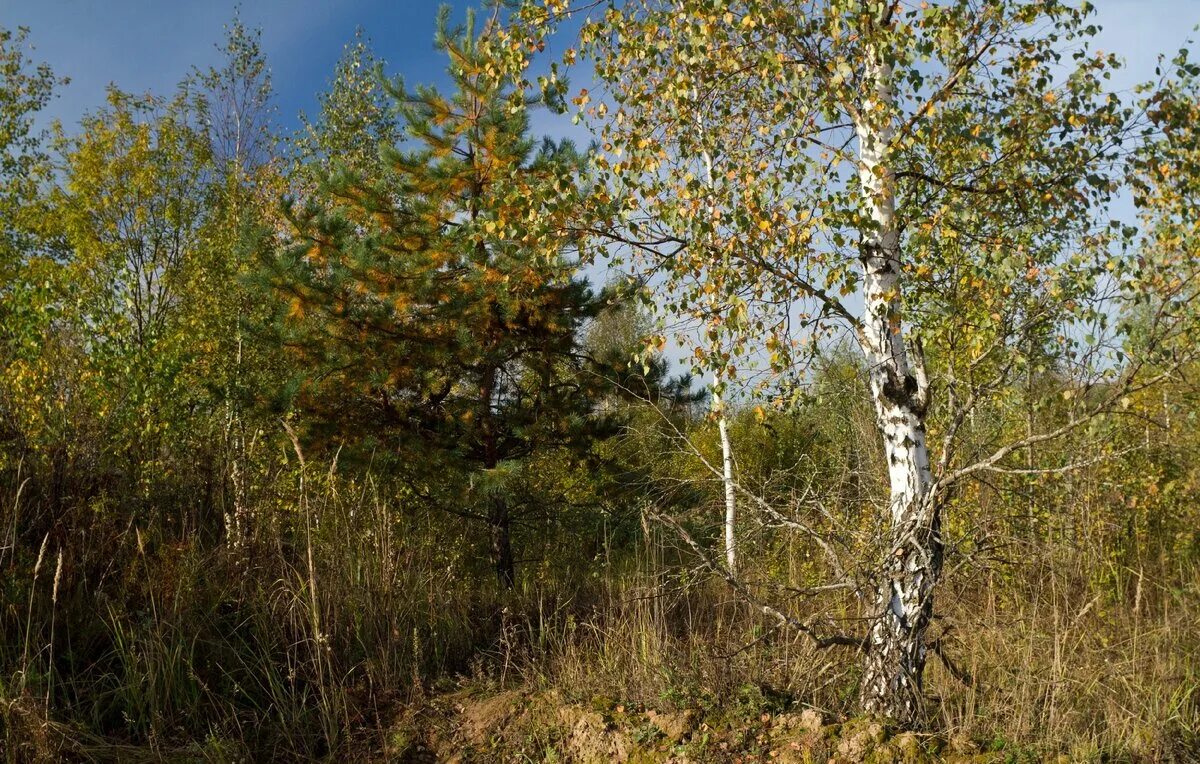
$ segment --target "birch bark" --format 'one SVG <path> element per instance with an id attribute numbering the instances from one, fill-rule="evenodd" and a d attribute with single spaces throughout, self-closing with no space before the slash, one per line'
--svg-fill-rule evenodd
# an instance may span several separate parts
<path id="1" fill-rule="evenodd" d="M 722 453 L 722 475 L 725 511 L 724 520 L 724 537 L 726 565 L 731 576 L 737 575 L 736 525 L 737 514 L 731 443 L 728 434 L 727 420 L 723 403 L 718 387 L 720 381 L 715 379 L 712 391 L 714 412 L 717 416 L 719 435 Z M 710 195 L 714 190 L 713 163 L 711 153 L 704 148 L 701 158 L 703 163 L 704 181 Z M 716 207 L 710 196 L 710 202 L 708 206 L 709 224 L 716 226 Z M 703 121 L 697 117 L 697 128 L 702 138 L 704 134 Z"/>
<path id="2" fill-rule="evenodd" d="M 735 530 L 737 517 L 732 452 L 723 403 L 719 393 L 714 389 L 713 394 L 722 453 L 722 476 L 724 491 L 725 516 L 724 523 L 724 536 L 726 565 L 731 575 L 737 576 L 737 554 Z"/>
<path id="3" fill-rule="evenodd" d="M 883 437 L 890 486 L 886 554 L 879 568 L 872 598 L 872 618 L 859 697 L 864 710 L 907 726 L 918 720 L 922 703 L 922 677 L 926 656 L 925 635 L 932 611 L 932 592 L 940 571 L 942 551 L 936 511 L 930 499 L 931 475 L 925 428 L 928 386 L 919 347 L 910 354 L 905 342 L 901 299 L 901 256 L 895 208 L 895 179 L 888 155 L 893 136 L 894 94 L 890 83 L 892 72 L 881 50 L 868 49 L 867 79 L 872 89 L 855 121 L 859 148 L 859 177 L 865 206 L 872 220 L 862 233 L 860 257 L 864 276 L 864 316 L 860 337 L 869 367 L 869 382 L 878 426 Z"/>

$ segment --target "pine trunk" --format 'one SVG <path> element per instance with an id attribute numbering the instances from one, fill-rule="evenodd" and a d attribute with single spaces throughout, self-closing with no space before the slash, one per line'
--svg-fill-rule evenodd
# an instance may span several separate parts
<path id="1" fill-rule="evenodd" d="M 489 526 L 491 560 L 501 586 L 510 590 L 515 584 L 515 564 L 512 550 L 510 514 L 507 499 L 502 496 L 494 496 L 488 501 L 487 521 Z M 491 472 L 498 467 L 500 460 L 497 429 L 493 406 L 496 385 L 497 369 L 490 367 L 484 370 L 480 384 L 480 420 L 483 445 L 483 468 Z"/>
<path id="2" fill-rule="evenodd" d="M 515 584 L 515 566 L 512 549 L 511 536 L 511 524 L 507 503 L 502 500 L 493 500 L 489 514 L 491 549 L 492 562 L 500 584 L 504 589 L 511 589 Z"/>
<path id="3" fill-rule="evenodd" d="M 864 318 L 859 338 L 868 361 L 870 389 L 885 449 L 890 485 L 887 544 L 871 601 L 871 623 L 859 698 L 863 710 L 907 727 L 919 721 L 923 702 L 922 677 L 926 654 L 925 636 L 932 611 L 932 595 L 941 567 L 941 544 L 935 507 L 930 500 L 931 477 L 925 427 L 928 387 L 919 347 L 911 357 L 905 344 L 900 298 L 901 256 L 895 209 L 895 183 L 888 155 L 892 136 L 893 97 L 890 67 L 878 51 L 870 50 L 867 74 L 873 91 L 857 120 L 861 183 L 864 202 L 873 222 L 863 231 L 860 256 L 864 275 Z"/>

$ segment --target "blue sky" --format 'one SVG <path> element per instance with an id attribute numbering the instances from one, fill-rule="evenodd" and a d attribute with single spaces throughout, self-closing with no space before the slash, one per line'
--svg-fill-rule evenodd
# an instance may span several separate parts
<path id="1" fill-rule="evenodd" d="M 435 17 L 444 0 L 181 0 L 0 0 L 0 25 L 10 28 L 29 26 L 34 60 L 48 62 L 56 72 L 72 80 L 46 112 L 48 117 L 61 119 L 68 127 L 89 110 L 103 104 L 106 85 L 113 83 L 128 91 L 167 94 L 195 65 L 203 68 L 219 61 L 215 48 L 237 8 L 246 26 L 262 28 L 262 47 L 272 70 L 281 126 L 294 129 L 299 111 L 315 112 L 317 93 L 325 89 L 335 62 L 360 25 L 365 30 L 377 55 L 386 60 L 389 74 L 402 74 L 409 83 L 436 83 L 442 80 L 445 61 L 433 48 Z M 458 22 L 464 20 L 467 0 L 449 2 Z M 570 132 L 569 121 L 558 125 L 540 125 L 554 133 Z"/>
<path id="2" fill-rule="evenodd" d="M 0 26 L 30 26 L 35 59 L 49 62 L 57 72 L 72 79 L 48 112 L 70 126 L 86 111 L 103 103 L 105 85 L 112 82 L 127 90 L 168 93 L 193 65 L 204 67 L 217 59 L 214 44 L 221 39 L 224 27 L 239 5 L 246 24 L 263 28 L 263 46 L 273 72 L 282 126 L 292 128 L 301 109 L 311 112 L 339 54 L 358 26 L 363 26 L 391 73 L 402 73 L 411 82 L 437 82 L 444 62 L 432 50 L 433 19 L 441 0 L 61 0 L 0 0 Z M 1200 0 L 1095 0 L 1098 21 L 1104 28 L 1097 42 L 1100 48 L 1117 52 L 1129 63 L 1121 85 L 1129 85 L 1152 76 L 1157 52 L 1178 49 L 1200 21 Z M 566 123 L 537 125 L 547 131 L 558 133 L 570 131 Z M 467 0 L 452 2 L 460 19 Z"/>

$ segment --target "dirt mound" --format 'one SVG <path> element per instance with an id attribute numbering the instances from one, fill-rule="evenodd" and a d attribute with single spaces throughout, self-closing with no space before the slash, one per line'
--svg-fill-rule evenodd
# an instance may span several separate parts
<path id="1" fill-rule="evenodd" d="M 396 719 L 386 757 L 387 761 L 492 762 L 536 760 L 588 764 L 614 762 L 680 764 L 688 762 L 782 762 L 786 764 L 919 764 L 944 761 L 973 762 L 1003 761 L 1003 758 L 930 736 L 892 730 L 871 719 L 852 719 L 840 723 L 830 722 L 813 709 L 741 717 L 716 714 L 708 716 L 697 710 L 627 706 L 599 698 L 587 705 L 564 699 L 558 692 L 509 690 L 494 692 L 465 689 L 429 699 L 418 710 L 409 710 Z"/>

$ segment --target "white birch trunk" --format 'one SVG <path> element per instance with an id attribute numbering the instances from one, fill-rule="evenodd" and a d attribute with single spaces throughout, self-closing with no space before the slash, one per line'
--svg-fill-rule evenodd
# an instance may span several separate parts
<path id="1" fill-rule="evenodd" d="M 895 207 L 894 174 L 887 154 L 893 137 L 893 92 L 890 85 L 891 69 L 878 50 L 868 50 L 867 81 L 872 90 L 856 121 L 863 200 L 873 222 L 862 233 L 860 256 L 864 275 L 864 318 L 860 339 L 869 367 L 869 380 L 878 426 L 883 437 L 889 478 L 888 541 L 872 600 L 872 616 L 860 693 L 863 710 L 908 726 L 917 720 L 922 706 L 922 675 L 926 656 L 925 633 L 932 610 L 932 591 L 941 565 L 941 546 L 936 517 L 930 499 L 931 476 L 925 428 L 928 387 L 919 348 L 910 360 L 905 344 L 900 295 L 901 261 Z"/>
<path id="2" fill-rule="evenodd" d="M 724 407 L 719 393 L 714 388 L 713 395 L 722 452 L 724 499 L 725 505 L 724 536 L 726 564 L 730 574 L 736 576 L 737 572 L 737 558 L 735 530 L 737 513 L 733 469 L 733 459 Z"/>
<path id="3" fill-rule="evenodd" d="M 736 502 L 732 454 L 723 402 L 718 389 L 718 380 L 714 380 L 712 392 L 714 412 L 717 416 L 719 434 L 722 452 L 722 477 L 724 492 L 725 513 L 724 522 L 724 536 L 726 565 L 731 576 L 737 576 L 737 559 L 735 530 L 736 524 Z M 703 149 L 702 157 L 705 184 L 711 194 L 713 189 L 713 164 L 710 152 Z M 715 205 L 710 202 L 708 209 L 710 218 L 715 217 Z M 698 130 L 703 134 L 703 122 L 698 117 L 697 124 Z"/>

